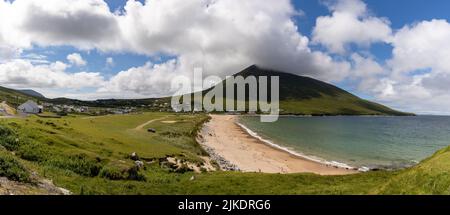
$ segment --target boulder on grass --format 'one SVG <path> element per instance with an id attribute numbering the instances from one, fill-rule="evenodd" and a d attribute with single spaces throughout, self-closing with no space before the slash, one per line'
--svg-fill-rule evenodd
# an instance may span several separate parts
<path id="1" fill-rule="evenodd" d="M 134 162 L 136 163 L 135 164 L 138 169 L 142 169 L 144 166 L 144 162 L 138 160 Z"/>
<path id="2" fill-rule="evenodd" d="M 135 161 L 139 160 L 139 157 L 136 152 L 132 152 L 134 153 L 131 153 L 130 158 Z"/>

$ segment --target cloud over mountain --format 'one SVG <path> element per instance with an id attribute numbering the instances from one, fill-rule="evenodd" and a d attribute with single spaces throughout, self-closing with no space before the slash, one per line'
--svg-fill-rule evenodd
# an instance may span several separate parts
<path id="1" fill-rule="evenodd" d="M 194 67 L 202 65 L 205 69 L 205 75 L 229 75 L 251 64 L 258 64 L 266 67 L 295 72 L 299 74 L 313 76 L 329 81 L 341 80 L 349 70 L 350 66 L 347 62 L 337 61 L 324 53 L 310 50 L 308 38 L 300 34 L 291 17 L 299 15 L 288 0 L 267 2 L 263 4 L 256 0 L 249 0 L 244 3 L 235 1 L 161 0 L 149 1 L 144 4 L 137 1 L 128 1 L 123 10 L 111 13 L 106 3 L 100 0 L 74 1 L 62 0 L 28 1 L 18 0 L 11 3 L 3 3 L 3 7 L 10 11 L 8 18 L 16 20 L 8 30 L 16 29 L 13 34 L 29 35 L 17 42 L 14 37 L 8 37 L 9 43 L 19 48 L 26 48 L 36 44 L 41 46 L 70 45 L 82 49 L 94 48 L 105 51 L 128 52 L 144 54 L 151 56 L 162 53 L 176 56 L 175 62 L 165 62 L 161 65 L 151 66 L 146 65 L 121 72 L 111 80 L 109 90 L 138 92 L 144 95 L 152 93 L 163 86 L 167 86 L 173 75 L 190 75 Z M 157 70 L 168 67 L 174 70 L 164 73 Z M 75 61 L 75 56 L 71 56 L 71 62 L 83 65 L 82 61 Z M 144 92 L 142 85 L 148 85 L 148 92 Z M 170 96 L 170 91 L 160 91 L 164 93 Z M 139 77 L 145 74 L 146 78 L 135 79 Z"/>
<path id="2" fill-rule="evenodd" d="M 40 87 L 57 96 L 69 96 L 85 97 L 86 91 L 66 93 L 65 89 L 93 88 L 88 94 L 93 98 L 124 97 L 141 97 L 171 95 L 170 82 L 177 75 L 191 76 L 194 67 L 203 67 L 205 75 L 218 75 L 223 78 L 253 64 L 303 75 L 337 83 L 344 81 L 351 83 L 362 93 L 409 111 L 438 111 L 446 104 L 439 104 L 438 99 L 449 101 L 450 93 L 444 88 L 450 79 L 449 69 L 450 25 L 447 20 L 428 20 L 405 25 L 402 29 L 392 29 L 389 18 L 376 16 L 362 0 L 330 0 L 322 1 L 331 13 L 317 17 L 309 39 L 294 19 L 303 12 L 297 10 L 289 0 L 271 0 L 262 2 L 258 0 L 237 1 L 217 0 L 154 0 L 143 3 L 133 0 L 127 1 L 123 8 L 111 12 L 110 5 L 102 0 L 22 0 L 10 1 L 0 0 L 0 84 L 8 86 Z M 22 57 L 23 52 L 38 47 L 55 47 L 60 46 L 74 47 L 79 51 L 66 57 L 72 65 L 89 67 L 79 53 L 98 50 L 102 53 L 132 53 L 148 56 L 149 62 L 143 65 L 128 68 L 111 75 L 106 75 L 98 71 L 87 71 L 75 72 L 60 60 L 39 60 Z M 370 53 L 370 46 L 379 43 L 392 47 L 391 59 L 379 60 Z M 170 56 L 165 60 L 157 63 L 150 60 L 162 56 Z M 106 66 L 117 65 L 117 58 L 111 59 Z M 307 10 L 303 16 L 309 16 Z"/>

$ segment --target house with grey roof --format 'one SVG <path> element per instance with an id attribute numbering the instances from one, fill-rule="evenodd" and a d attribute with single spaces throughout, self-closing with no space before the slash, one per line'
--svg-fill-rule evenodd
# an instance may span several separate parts
<path id="1" fill-rule="evenodd" d="M 43 106 L 38 105 L 37 103 L 31 100 L 28 100 L 27 102 L 19 106 L 17 109 L 20 113 L 35 114 L 42 113 L 43 111 Z"/>

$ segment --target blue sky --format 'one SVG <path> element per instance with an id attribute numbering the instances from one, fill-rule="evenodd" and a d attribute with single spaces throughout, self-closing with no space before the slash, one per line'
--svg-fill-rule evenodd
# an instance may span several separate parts
<path id="1" fill-rule="evenodd" d="M 256 64 L 297 74 L 309 76 L 332 83 L 364 98 L 380 102 L 399 109 L 422 113 L 447 114 L 446 104 L 437 100 L 450 100 L 450 92 L 437 86 L 446 86 L 450 80 L 450 72 L 445 62 L 450 62 L 450 54 L 444 50 L 450 46 L 447 38 L 450 34 L 450 2 L 445 0 L 392 0 L 278 0 L 266 1 L 248 0 L 244 2 L 216 0 L 182 0 L 152 1 L 92 0 L 88 1 L 50 0 L 11 1 L 0 0 L 0 38 L 0 75 L 0 85 L 16 88 L 33 88 L 50 97 L 68 97 L 85 99 L 108 98 L 139 98 L 170 95 L 170 82 L 178 75 L 189 75 L 189 70 L 196 65 L 203 65 L 207 75 L 217 75 L 221 77 L 235 73 L 249 65 Z M 292 10 L 301 11 L 300 15 Z M 68 56 L 80 56 L 74 59 Z"/>
<path id="2" fill-rule="evenodd" d="M 402 27 L 406 24 L 417 22 L 424 20 L 437 19 L 450 19 L 450 2 L 446 0 L 396 0 L 392 1 L 386 0 L 365 0 L 364 2 L 367 4 L 369 9 L 378 16 L 384 17 L 388 17 L 392 25 L 392 27 L 397 29 Z M 314 26 L 317 17 L 329 14 L 328 9 L 323 5 L 324 0 L 294 0 L 292 1 L 296 8 L 305 12 L 306 16 L 303 18 L 298 18 L 300 27 L 305 29 L 304 33 L 310 35 L 311 30 Z"/>

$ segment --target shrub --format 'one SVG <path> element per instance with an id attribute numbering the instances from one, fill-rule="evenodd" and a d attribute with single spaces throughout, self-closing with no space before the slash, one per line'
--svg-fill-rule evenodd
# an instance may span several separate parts
<path id="1" fill-rule="evenodd" d="M 11 155 L 9 155 L 5 153 L 0 153 L 0 176 L 6 177 L 10 180 L 22 182 L 29 182 L 31 181 L 29 172 Z"/>
<path id="2" fill-rule="evenodd" d="M 20 128 L 21 127 L 18 123 L 14 122 L 10 122 L 9 124 L 8 122 L 8 125 L 16 128 Z"/>
<path id="3" fill-rule="evenodd" d="M 25 160 L 31 161 L 42 162 L 46 160 L 49 153 L 49 151 L 45 145 L 38 144 L 33 142 L 34 143 L 24 143 L 20 145 L 17 151 L 17 155 L 21 158 Z"/>
<path id="4" fill-rule="evenodd" d="M 100 177 L 112 180 L 122 180 L 127 179 L 127 175 L 123 173 L 125 172 L 124 171 L 114 167 L 103 167 L 99 174 Z"/>
<path id="5" fill-rule="evenodd" d="M 182 134 L 177 132 L 167 131 L 163 132 L 160 134 L 163 136 L 165 136 L 169 138 L 177 138 L 182 136 Z"/>
<path id="6" fill-rule="evenodd" d="M 65 157 L 59 156 L 55 158 L 49 159 L 47 162 L 48 165 L 63 169 L 69 170 L 80 175 L 85 176 L 94 177 L 98 175 L 102 166 L 98 161 L 90 158 L 84 154 L 77 154 L 79 155 L 74 155 Z"/>
<path id="7" fill-rule="evenodd" d="M 58 112 L 57 115 L 60 116 L 66 116 L 69 114 L 66 112 Z"/>
<path id="8" fill-rule="evenodd" d="M 8 150 L 10 151 L 17 150 L 17 149 L 19 146 L 19 139 L 18 137 L 13 130 L 7 127 L 3 126 L 0 125 L 0 144 Z"/>
<path id="9" fill-rule="evenodd" d="M 130 168 L 127 171 L 128 175 L 127 179 L 129 180 L 144 181 L 146 180 L 145 176 L 139 172 L 139 168 L 136 166 L 134 166 Z"/>
<path id="10" fill-rule="evenodd" d="M 121 168 L 110 166 L 106 167 L 104 167 L 100 172 L 99 176 L 103 178 L 106 178 L 112 180 L 127 180 L 144 181 L 146 180 L 145 176 L 141 173 L 140 172 L 138 167 L 137 166 L 125 167 L 121 169 Z"/>

